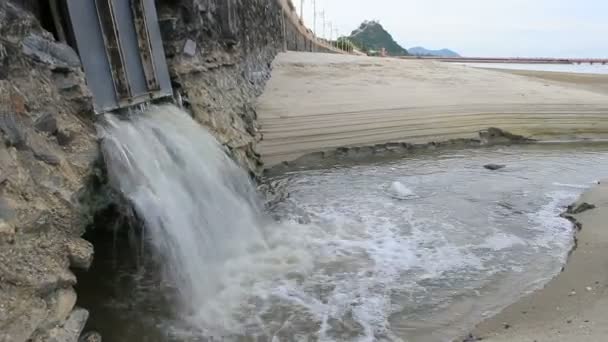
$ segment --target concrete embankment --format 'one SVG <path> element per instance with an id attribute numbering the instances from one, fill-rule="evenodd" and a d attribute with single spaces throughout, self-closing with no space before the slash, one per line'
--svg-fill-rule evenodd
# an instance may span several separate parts
<path id="1" fill-rule="evenodd" d="M 295 6 L 292 0 L 277 0 L 282 9 L 282 18 L 284 41 L 284 49 L 291 51 L 326 52 L 324 53 L 342 53 L 342 51 L 332 46 L 325 40 L 316 38 L 314 32 L 305 26 L 303 22 L 299 17 L 294 6 Z"/>
<path id="2" fill-rule="evenodd" d="M 288 52 L 280 55 L 275 59 L 273 73 L 264 93 L 258 100 L 257 108 L 263 136 L 259 149 L 267 166 L 294 159 L 305 154 L 346 146 L 358 146 L 394 142 L 423 143 L 462 138 L 467 139 L 476 138 L 480 130 L 490 127 L 496 127 L 531 138 L 550 140 L 601 138 L 608 138 L 608 95 L 588 90 L 589 84 L 572 82 L 568 84 L 547 78 L 543 79 L 431 61 L 388 59 L 370 57 Z"/>
<path id="3" fill-rule="evenodd" d="M 479 324 L 469 340 L 480 338 L 484 341 L 585 341 L 593 342 L 605 341 L 608 334 L 608 256 L 608 233 L 605 223 L 608 218 L 608 183 L 602 183 L 584 194 L 573 207 L 578 214 L 573 215 L 581 228 L 577 235 L 577 247 L 572 253 L 564 271 L 555 278 L 543 289 L 526 296 L 497 315 Z M 584 207 L 583 203 L 590 204 Z"/>

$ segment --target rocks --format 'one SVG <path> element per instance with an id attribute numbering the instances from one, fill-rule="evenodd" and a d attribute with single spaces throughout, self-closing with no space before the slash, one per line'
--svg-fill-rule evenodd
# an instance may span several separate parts
<path id="1" fill-rule="evenodd" d="M 8 223 L 2 219 L 0 219 L 0 245 L 1 247 L 4 243 L 8 243 L 10 244 L 14 243 L 15 239 L 15 230 L 14 226 Z"/>
<path id="2" fill-rule="evenodd" d="M 498 170 L 502 169 L 506 167 L 506 165 L 496 164 L 487 164 L 483 166 L 485 169 L 492 170 Z"/>
<path id="3" fill-rule="evenodd" d="M 34 342 L 78 342 L 80 336 L 88 318 L 89 314 L 87 310 L 78 308 L 73 310 L 63 325 L 57 327 L 49 331 L 49 333 L 45 336 L 34 339 Z"/>
<path id="4" fill-rule="evenodd" d="M 79 57 L 72 48 L 64 44 L 48 40 L 36 34 L 31 34 L 22 41 L 23 52 L 26 56 L 30 56 L 39 62 L 46 64 L 51 70 L 68 70 L 71 68 L 78 68 L 81 66 Z"/>
<path id="5" fill-rule="evenodd" d="M 50 134 L 55 134 L 58 128 L 56 119 L 54 115 L 50 113 L 46 112 L 40 115 L 34 122 L 34 126 L 38 131 Z"/>
<path id="6" fill-rule="evenodd" d="M 7 284 L 0 282 L 0 342 L 28 342 L 30 338 L 43 322 L 46 317 L 46 305 L 44 301 L 29 291 L 24 291 L 16 286 Z"/>
<path id="7" fill-rule="evenodd" d="M 77 77 L 74 73 L 53 73 L 53 79 L 54 85 L 61 91 L 68 91 L 76 89 L 82 84 L 82 80 Z"/>
<path id="8" fill-rule="evenodd" d="M 61 324 L 66 321 L 76 303 L 77 296 L 75 290 L 71 288 L 60 289 L 52 293 L 46 300 L 48 314 L 45 323 L 50 328 L 54 327 Z"/>
<path id="9" fill-rule="evenodd" d="M 469 334 L 467 337 L 462 340 L 462 342 L 469 342 L 482 341 L 483 339 L 479 337 L 474 336 L 473 334 Z"/>
<path id="10" fill-rule="evenodd" d="M 567 214 L 571 214 L 574 215 L 582 213 L 589 210 L 595 209 L 597 207 L 593 204 L 590 204 L 586 202 L 582 202 L 575 205 L 568 206 L 567 213 Z"/>
<path id="11" fill-rule="evenodd" d="M 479 131 L 479 136 L 482 144 L 485 145 L 503 144 L 516 143 L 527 143 L 532 142 L 535 140 L 518 135 L 513 134 L 498 128 L 491 127 L 485 130 Z"/>
<path id="12" fill-rule="evenodd" d="M 70 266 L 74 268 L 83 269 L 87 269 L 91 266 L 93 258 L 93 245 L 87 241 L 82 239 L 74 239 L 67 242 L 68 255 L 70 262 Z"/>
<path id="13" fill-rule="evenodd" d="M 66 146 L 70 144 L 74 139 L 74 133 L 71 131 L 67 129 L 63 128 L 59 128 L 56 133 L 56 137 L 57 141 L 60 146 Z"/>
<path id="14" fill-rule="evenodd" d="M 183 52 L 186 56 L 193 57 L 196 55 L 196 51 L 197 47 L 196 42 L 190 39 L 187 39 L 184 45 Z"/>
<path id="15" fill-rule="evenodd" d="M 99 333 L 95 332 L 88 332 L 84 334 L 83 334 L 79 340 L 79 342 L 102 342 L 102 337 Z"/>
<path id="16" fill-rule="evenodd" d="M 26 126 L 18 119 L 16 114 L 12 113 L 0 113 L 0 130 L 4 135 L 4 137 L 9 146 L 13 146 L 17 148 L 22 150 L 26 148 L 27 137 Z"/>

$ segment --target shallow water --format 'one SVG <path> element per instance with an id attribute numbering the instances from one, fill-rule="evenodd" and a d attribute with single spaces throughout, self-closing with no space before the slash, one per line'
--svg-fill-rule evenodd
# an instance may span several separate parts
<path id="1" fill-rule="evenodd" d="M 360 341 L 445 341 L 464 332 L 485 316 L 516 300 L 521 294 L 541 286 L 560 270 L 573 243 L 571 224 L 558 216 L 581 192 L 606 175 L 608 168 L 608 146 L 549 146 L 534 145 L 457 151 L 430 152 L 383 163 L 294 172 L 276 177 L 272 180 L 286 182 L 290 197 L 269 212 L 278 222 L 266 221 L 260 229 L 268 248 L 227 259 L 220 274 L 206 274 L 223 281 L 214 294 L 201 309 L 203 320 L 185 320 L 173 302 L 180 284 L 170 284 L 160 276 L 158 269 L 163 260 L 152 255 L 133 257 L 128 244 L 106 237 L 97 239 L 96 260 L 91 272 L 79 276 L 80 305 L 92 310 L 89 328 L 99 330 L 110 341 Z M 488 163 L 507 164 L 504 170 L 488 171 L 481 166 Z"/>
<path id="2" fill-rule="evenodd" d="M 516 70 L 548 71 L 553 72 L 579 73 L 586 74 L 608 74 L 608 65 L 598 64 L 600 63 L 590 64 L 546 64 L 534 63 L 530 64 L 520 63 L 460 63 L 458 64 L 466 65 L 478 68 L 503 69 Z"/>

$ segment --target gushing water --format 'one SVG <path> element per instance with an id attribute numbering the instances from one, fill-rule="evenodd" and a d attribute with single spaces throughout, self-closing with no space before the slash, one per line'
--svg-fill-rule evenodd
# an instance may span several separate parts
<path id="1" fill-rule="evenodd" d="M 208 341 L 212 340 L 239 341 L 446 341 L 464 332 L 488 312 L 494 312 L 524 293 L 540 286 L 558 272 L 572 243 L 571 224 L 557 215 L 608 168 L 608 147 L 563 149 L 537 146 L 483 149 L 417 155 L 389 162 L 286 173 L 272 180 L 285 183 L 289 196 L 270 211 L 279 222 L 266 220 L 247 174 L 234 164 L 211 135 L 180 110 L 171 106 L 155 107 L 126 119 L 109 115 L 99 127 L 111 182 L 130 202 L 145 225 L 145 238 L 162 260 L 164 279 L 179 295 L 178 317 L 164 306 L 172 300 L 155 301 L 166 294 L 166 289 L 156 283 L 156 273 L 137 278 L 125 295 L 115 297 L 111 313 L 96 320 L 109 325 L 102 332 L 115 341 Z M 95 278 L 92 292 L 97 296 L 98 288 L 110 287 L 112 294 L 125 278 L 135 278 L 130 269 L 104 271 L 110 279 L 104 286 Z M 505 172 L 491 172 L 480 166 L 498 160 L 509 165 Z M 141 322 L 141 329 L 133 328 L 134 322 Z"/>
<path id="2" fill-rule="evenodd" d="M 165 275 L 177 289 L 185 312 L 195 317 L 223 287 L 222 276 L 227 267 L 226 263 L 254 250 L 265 249 L 265 244 L 259 229 L 261 216 L 254 188 L 248 177 L 227 155 L 215 139 L 185 113 L 173 106 L 160 106 L 132 116 L 127 119 L 108 114 L 99 129 L 102 140 L 102 148 L 112 186 L 123 194 L 133 206 L 138 216 L 143 220 L 153 246 L 163 259 Z"/>

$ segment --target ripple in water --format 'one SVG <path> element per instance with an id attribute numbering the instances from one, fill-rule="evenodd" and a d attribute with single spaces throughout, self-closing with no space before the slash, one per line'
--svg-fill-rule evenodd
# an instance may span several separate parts
<path id="1" fill-rule="evenodd" d="M 171 111 L 180 124 L 168 131 L 163 115 L 150 113 L 131 123 L 115 121 L 116 126 L 135 131 L 124 134 L 150 134 L 142 126 L 158 127 L 160 145 L 168 149 L 168 161 L 181 161 L 169 168 L 157 152 L 147 155 L 146 167 L 138 168 L 141 179 L 127 178 L 136 193 L 151 194 L 141 212 L 163 222 L 145 238 L 160 254 L 161 264 L 175 268 L 159 281 L 153 266 L 131 285 L 126 295 L 111 290 L 112 303 L 129 303 L 123 306 L 92 300 L 88 303 L 93 312 L 91 327 L 104 330 L 104 322 L 113 322 L 111 331 L 102 331 L 111 341 L 206 341 L 212 338 L 242 341 L 444 341 L 465 331 L 482 318 L 506 305 L 525 292 L 539 287 L 559 271 L 573 242 L 571 225 L 558 214 L 608 167 L 608 147 L 560 148 L 544 146 L 497 148 L 420 155 L 387 163 L 288 173 L 276 178 L 286 181 L 290 197 L 271 210 L 278 223 L 255 209 L 251 185 L 242 183 L 234 165 L 216 152 L 217 146 L 205 139 L 205 146 L 183 146 L 194 142 L 192 135 L 208 134 L 199 128 L 191 132 L 183 127 L 194 124 L 185 114 Z M 193 260 L 185 261 L 163 249 L 156 240 L 187 232 L 185 245 L 198 251 Z M 115 276 L 135 278 L 130 271 L 120 272 L 98 261 L 97 272 L 107 272 L 108 282 L 89 282 L 79 293 L 117 286 Z M 509 166 L 501 172 L 486 171 L 481 165 L 498 161 Z M 169 249 L 179 254 L 184 247 L 176 236 Z M 165 182 L 166 192 L 160 196 L 154 182 Z M 200 238 L 212 234 L 211 245 L 201 243 Z M 138 144 L 121 138 L 120 147 Z M 148 143 L 137 147 L 146 150 L 158 142 Z M 145 180 L 151 172 L 156 172 L 154 179 Z M 181 301 L 171 301 L 176 292 Z M 146 225 L 157 224 L 146 217 Z M 220 251 L 226 245 L 230 253 Z M 161 304 L 157 298 L 169 298 Z M 406 188 L 408 200 L 402 199 Z"/>

